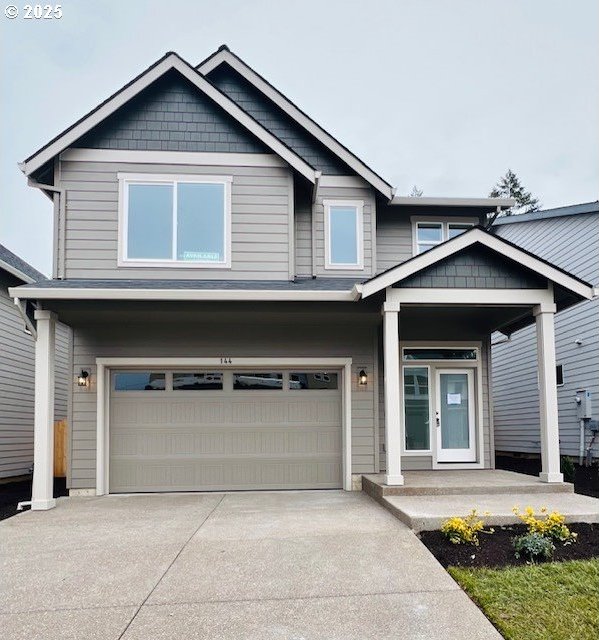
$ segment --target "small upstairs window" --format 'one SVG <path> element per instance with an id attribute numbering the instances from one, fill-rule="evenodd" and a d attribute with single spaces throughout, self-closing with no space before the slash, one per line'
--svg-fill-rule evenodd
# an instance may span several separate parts
<path id="1" fill-rule="evenodd" d="M 440 220 L 438 221 L 430 220 L 432 221 L 416 221 L 414 225 L 414 244 L 415 254 L 419 254 L 423 253 L 447 240 L 457 237 L 474 226 L 475 222 L 453 222 Z"/>
<path id="2" fill-rule="evenodd" d="M 346 200 L 324 200 L 325 226 L 325 268 L 332 269 L 362 270 L 364 266 L 363 261 L 363 202 Z"/>
<path id="3" fill-rule="evenodd" d="M 203 176 L 169 176 L 150 174 L 119 174 L 120 184 L 120 261 L 123 266 L 180 266 L 230 267 L 230 178 Z"/>

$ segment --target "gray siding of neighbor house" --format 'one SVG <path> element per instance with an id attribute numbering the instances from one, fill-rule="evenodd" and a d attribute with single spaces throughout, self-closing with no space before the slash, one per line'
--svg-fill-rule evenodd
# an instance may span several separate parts
<path id="1" fill-rule="evenodd" d="M 165 75 L 143 91 L 106 120 L 78 140 L 73 146 L 83 148 L 134 150 L 154 150 L 195 152 L 268 153 L 269 149 L 242 126 L 178 73 L 173 71 Z"/>
<path id="2" fill-rule="evenodd" d="M 7 292 L 7 286 L 14 286 L 18 284 L 14 279 L 7 279 L 0 275 L 0 478 L 28 474 L 33 464 L 34 371 L 34 341 L 32 336 L 24 331 L 25 326 L 21 316 Z M 68 372 L 70 337 L 68 327 L 58 323 L 56 341 L 55 420 L 67 419 L 68 393 L 70 389 Z"/>
<path id="3" fill-rule="evenodd" d="M 538 415 L 538 405 L 536 332 L 533 325 L 513 334 L 510 342 L 493 346 L 493 382 L 496 451 L 540 453 L 540 429 Z M 599 299 L 580 303 L 557 314 L 555 319 L 557 363 L 564 366 L 564 385 L 558 388 L 560 447 L 562 454 L 577 456 L 579 451 L 579 426 L 576 418 L 575 393 L 578 388 L 588 388 L 593 394 L 595 417 L 599 412 L 596 405 L 599 394 Z M 544 220 L 508 224 L 495 227 L 498 235 L 533 252 L 595 285 L 599 284 L 599 213 L 548 218 Z M 599 441 L 594 449 L 594 456 L 599 455 Z M 574 344 L 576 339 L 583 340 L 581 345 Z"/>
<path id="4" fill-rule="evenodd" d="M 313 231 L 313 249 L 314 274 L 318 276 L 363 278 L 365 279 L 373 275 L 376 262 L 376 239 L 375 235 L 376 213 L 376 201 L 372 189 L 366 185 L 362 187 L 320 187 L 312 209 Z M 345 200 L 358 200 L 363 202 L 363 236 L 364 270 L 338 270 L 325 268 L 325 215 L 324 200 Z"/>
<path id="5" fill-rule="evenodd" d="M 378 446 L 375 419 L 376 380 L 371 380 L 366 390 L 357 387 L 357 373 L 362 367 L 374 373 L 376 328 L 376 318 L 365 318 L 364 314 L 345 313 L 323 318 L 323 313 L 282 312 L 279 304 L 279 311 L 271 314 L 238 311 L 213 315 L 208 311 L 183 313 L 177 322 L 177 311 L 170 311 L 169 326 L 177 330 L 165 330 L 165 322 L 141 323 L 139 313 L 132 313 L 130 320 L 96 325 L 86 323 L 74 327 L 74 357 L 73 376 L 83 368 L 92 370 L 92 386 L 88 389 L 74 388 L 70 487 L 76 489 L 94 488 L 96 484 L 96 427 L 95 358 L 103 357 L 214 357 L 224 353 L 229 357 L 321 357 L 349 357 L 353 359 L 352 374 L 352 473 L 374 472 L 378 465 Z"/>
<path id="6" fill-rule="evenodd" d="M 158 278 L 224 280 L 289 279 L 289 250 L 293 229 L 290 225 L 293 199 L 293 182 L 290 170 L 283 167 L 240 167 L 140 164 L 73 161 L 60 161 L 60 183 L 66 190 L 66 278 Z M 208 268 L 156 268 L 118 267 L 118 172 L 232 176 L 232 265 L 230 269 Z"/>
<path id="7" fill-rule="evenodd" d="M 473 246 L 436 264 L 404 280 L 397 286 L 413 288 L 482 288 L 501 289 L 505 288 L 522 289 L 537 289 L 546 288 L 547 284 L 545 279 L 534 274 L 524 272 L 521 266 L 483 247 Z"/>
<path id="8" fill-rule="evenodd" d="M 492 452 L 493 452 L 493 419 L 489 393 L 490 386 L 489 351 L 490 340 L 483 340 L 481 348 L 481 358 L 480 362 L 482 383 L 483 425 L 484 468 L 492 468 L 494 464 Z M 381 472 L 386 470 L 384 389 L 383 380 L 384 374 L 383 367 L 382 346 L 379 344 L 379 370 L 378 375 L 381 382 L 378 391 L 379 413 L 379 456 Z M 432 469 L 433 459 L 432 455 L 402 456 L 402 470 L 423 470 Z M 435 339 L 440 340 L 444 337 L 440 335 Z M 451 367 L 449 361 L 446 367 Z M 465 336 L 462 340 L 469 340 Z M 423 341 L 424 346 L 427 341 Z"/>
<path id="9" fill-rule="evenodd" d="M 299 125 L 295 121 L 228 65 L 222 64 L 207 75 L 208 79 L 245 111 L 251 115 L 266 129 L 282 141 L 309 164 L 324 174 L 337 175 L 348 175 L 353 172 L 320 142 Z"/>

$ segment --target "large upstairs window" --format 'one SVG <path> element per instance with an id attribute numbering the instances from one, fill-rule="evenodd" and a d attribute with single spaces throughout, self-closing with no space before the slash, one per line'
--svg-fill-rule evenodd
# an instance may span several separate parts
<path id="1" fill-rule="evenodd" d="M 120 190 L 119 212 L 120 264 L 124 266 L 230 267 L 230 178 L 205 176 L 175 176 L 148 174 L 119 174 Z"/>
<path id="2" fill-rule="evenodd" d="M 475 221 L 424 220 L 413 220 L 414 240 L 414 255 L 423 253 L 436 246 L 465 232 L 475 225 Z"/>
<path id="3" fill-rule="evenodd" d="M 324 200 L 325 230 L 325 268 L 332 269 L 362 270 L 364 266 L 363 261 L 363 202 L 348 200 Z"/>

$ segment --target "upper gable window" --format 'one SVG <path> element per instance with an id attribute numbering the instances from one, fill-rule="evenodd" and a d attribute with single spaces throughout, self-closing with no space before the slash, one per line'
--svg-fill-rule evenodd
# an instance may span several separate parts
<path id="1" fill-rule="evenodd" d="M 120 265 L 125 266 L 230 267 L 230 177 L 145 175 L 119 174 L 120 186 Z"/>
<path id="2" fill-rule="evenodd" d="M 325 269 L 363 269 L 363 201 L 337 200 L 324 200 L 325 228 Z"/>
<path id="3" fill-rule="evenodd" d="M 414 225 L 414 246 L 415 254 L 420 254 L 438 245 L 463 233 L 475 225 L 475 221 L 469 222 L 451 222 L 446 220 L 432 221 L 416 221 Z"/>

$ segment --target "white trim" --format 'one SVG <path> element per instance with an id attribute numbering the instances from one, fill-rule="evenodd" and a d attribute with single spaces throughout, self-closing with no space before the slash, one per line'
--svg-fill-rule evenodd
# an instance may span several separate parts
<path id="1" fill-rule="evenodd" d="M 1 269 L 18 278 L 24 282 L 28 284 L 35 282 L 35 280 L 21 271 L 17 268 L 9 264 L 2 260 L 0 260 L 0 269 Z"/>
<path id="2" fill-rule="evenodd" d="M 278 155 L 272 154 L 242 153 L 194 152 L 137 150 L 90 149 L 84 148 L 72 148 L 64 150 L 60 155 L 61 161 L 71 161 L 144 164 L 187 165 L 239 167 L 285 167 L 288 165 Z"/>
<path id="3" fill-rule="evenodd" d="M 327 199 L 323 199 L 325 240 L 325 264 L 324 268 L 327 270 L 343 270 L 360 271 L 364 270 L 364 229 L 363 214 L 364 200 Z M 356 209 L 356 251 L 358 262 L 353 264 L 334 263 L 330 262 L 331 250 L 330 214 L 333 207 L 351 207 Z"/>
<path id="4" fill-rule="evenodd" d="M 165 289 L 113 289 L 105 288 L 101 289 L 85 288 L 47 288 L 11 287 L 8 292 L 11 296 L 23 299 L 117 300 L 129 300 L 220 301 L 234 300 L 249 301 L 343 301 L 352 302 L 356 300 L 352 290 L 343 291 L 333 290 L 305 290 L 301 291 L 281 290 L 249 290 L 233 289 L 229 290 L 193 289 L 189 290 Z"/>
<path id="5" fill-rule="evenodd" d="M 180 174 L 126 173 L 120 172 L 116 174 L 118 179 L 118 255 L 117 266 L 127 268 L 151 267 L 166 268 L 231 269 L 231 184 L 233 180 L 232 176 L 191 175 Z M 225 259 L 219 262 L 201 261 L 184 261 L 176 259 L 177 251 L 177 187 L 179 183 L 219 184 L 223 185 L 224 195 L 224 202 L 223 247 L 225 254 Z M 173 218 L 172 241 L 172 259 L 143 259 L 131 258 L 127 257 L 128 237 L 128 222 L 129 188 L 131 184 L 140 185 L 149 185 L 166 184 L 172 186 L 173 196 L 172 214 Z"/>
<path id="6" fill-rule="evenodd" d="M 283 358 L 279 357 L 271 358 L 260 357 L 256 358 L 230 358 L 231 362 L 224 364 L 221 357 L 181 357 L 177 358 L 159 357 L 139 357 L 135 358 L 119 357 L 112 358 L 98 357 L 96 361 L 97 391 L 96 438 L 96 495 L 105 495 L 109 493 L 109 424 L 110 368 L 132 367 L 158 367 L 163 368 L 186 367 L 217 367 L 221 369 L 264 367 L 290 368 L 297 367 L 318 367 L 340 368 L 342 375 L 342 422 L 343 490 L 352 491 L 352 477 L 351 426 L 352 416 L 351 412 L 352 392 L 352 358 Z"/>
<path id="7" fill-rule="evenodd" d="M 388 288 L 388 299 L 395 300 L 402 304 L 462 305 L 469 306 L 521 306 L 525 307 L 542 303 L 552 303 L 552 291 L 547 289 L 463 289 L 449 288 L 445 289 L 429 288 Z"/>
<path id="8" fill-rule="evenodd" d="M 50 144 L 36 153 L 20 165 L 23 172 L 28 176 L 70 145 L 171 69 L 175 69 L 191 82 L 201 91 L 264 143 L 313 184 L 315 180 L 314 169 L 281 142 L 208 81 L 192 67 L 176 54 L 170 53 L 154 66 L 144 72 L 135 80 L 101 105 L 92 113 L 84 117 L 80 122 L 61 134 Z"/>
<path id="9" fill-rule="evenodd" d="M 586 299 L 590 299 L 594 296 L 592 287 L 529 254 L 497 237 L 490 234 L 478 228 L 474 228 L 425 252 L 361 285 L 360 290 L 364 298 L 392 285 L 474 244 L 479 243 L 539 274 Z M 455 288 L 448 291 L 456 292 Z"/>
<path id="10" fill-rule="evenodd" d="M 412 256 L 420 255 L 418 251 L 418 244 L 429 244 L 431 248 L 449 240 L 449 226 L 453 224 L 474 226 L 479 223 L 479 219 L 474 217 L 462 217 L 436 216 L 411 216 L 412 236 Z M 440 242 L 430 242 L 418 243 L 418 229 L 421 224 L 437 224 L 441 226 L 441 234 L 442 238 Z"/>
<path id="11" fill-rule="evenodd" d="M 468 414 L 469 448 L 465 450 L 448 449 L 444 450 L 442 446 L 442 434 L 441 434 L 444 425 L 440 424 L 438 437 L 436 439 L 436 455 L 435 459 L 436 463 L 475 463 L 477 455 L 476 436 L 476 422 L 475 401 L 474 397 L 476 392 L 474 382 L 474 375 L 475 367 L 447 368 L 443 367 L 439 367 L 435 369 L 436 388 L 435 399 L 435 413 L 440 412 L 441 404 L 441 391 L 440 378 L 442 374 L 466 374 L 468 387 Z M 444 454 L 445 451 L 453 453 Z"/>
<path id="12" fill-rule="evenodd" d="M 393 197 L 394 189 L 310 118 L 299 109 L 254 71 L 236 56 L 227 50 L 220 50 L 197 67 L 198 71 L 205 75 L 225 61 L 248 81 L 256 87 L 273 102 L 340 158 L 389 200 Z"/>
<path id="13" fill-rule="evenodd" d="M 432 206 L 453 207 L 487 207 L 491 209 L 498 207 L 503 208 L 510 208 L 516 204 L 516 200 L 512 198 L 473 198 L 451 197 L 413 197 L 395 196 L 389 204 L 392 205 L 417 206 L 428 207 Z"/>

